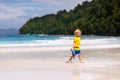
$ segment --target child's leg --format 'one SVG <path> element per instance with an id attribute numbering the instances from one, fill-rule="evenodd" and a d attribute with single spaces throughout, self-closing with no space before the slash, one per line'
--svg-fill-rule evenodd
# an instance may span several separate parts
<path id="1" fill-rule="evenodd" d="M 71 56 L 69 60 L 70 64 L 71 63 L 73 58 L 75 57 Z"/>
<path id="2" fill-rule="evenodd" d="M 79 53 L 78 56 L 79 60 L 82 64 L 84 61 L 82 59 L 82 57 Z"/>

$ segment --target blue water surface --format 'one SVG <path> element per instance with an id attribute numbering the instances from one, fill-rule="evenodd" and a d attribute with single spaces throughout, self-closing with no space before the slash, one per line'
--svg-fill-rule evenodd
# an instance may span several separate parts
<path id="1" fill-rule="evenodd" d="M 5 36 L 0 36 L 0 44 L 11 43 L 27 43 L 28 41 L 28 43 L 33 41 L 36 40 L 55 40 L 60 38 L 60 36 L 50 35 L 52 36 L 44 35 L 7 35 Z"/>

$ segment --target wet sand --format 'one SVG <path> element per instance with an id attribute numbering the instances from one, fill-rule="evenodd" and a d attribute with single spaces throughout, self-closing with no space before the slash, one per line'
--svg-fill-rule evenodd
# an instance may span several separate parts
<path id="1" fill-rule="evenodd" d="M 71 54 L 70 51 L 66 50 L 67 51 L 59 51 L 61 50 L 55 51 L 47 51 L 43 52 L 39 51 L 35 52 L 21 52 L 4 53 L 0 53 L 0 79 L 3 80 L 119 80 L 120 78 L 120 48 L 113 48 L 111 49 L 95 49 L 82 50 L 82 55 L 84 58 L 85 63 L 79 63 L 77 56 L 74 62 L 73 60 L 74 63 L 66 63 L 66 62 L 70 55 Z M 52 54 L 47 54 L 47 53 L 51 53 Z"/>

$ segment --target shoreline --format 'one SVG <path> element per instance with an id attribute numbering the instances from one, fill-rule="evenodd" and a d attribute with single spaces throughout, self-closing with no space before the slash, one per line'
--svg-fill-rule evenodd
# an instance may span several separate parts
<path id="1" fill-rule="evenodd" d="M 72 47 L 70 46 L 42 46 L 44 47 L 38 46 L 32 46 L 28 47 L 30 46 L 23 47 L 25 46 L 21 47 L 17 47 L 13 46 L 15 47 L 4 47 L 2 48 L 1 46 L 0 51 L 0 53 L 5 52 L 19 52 L 23 51 L 24 52 L 33 51 L 37 52 L 41 51 L 45 51 L 47 48 L 47 51 L 66 51 L 72 49 Z M 97 46 L 84 46 L 82 47 L 81 45 L 81 50 L 99 50 L 99 49 L 103 50 L 107 49 L 105 50 L 110 49 L 119 49 L 120 47 L 119 43 L 118 45 L 114 46 L 105 46 L 107 47 L 103 46 L 105 47 Z"/>

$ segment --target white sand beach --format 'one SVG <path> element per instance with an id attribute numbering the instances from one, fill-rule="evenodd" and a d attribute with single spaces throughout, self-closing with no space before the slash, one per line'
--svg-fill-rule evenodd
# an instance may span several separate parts
<path id="1" fill-rule="evenodd" d="M 68 80 L 69 79 L 69 75 L 70 77 L 71 75 L 70 71 L 71 72 L 67 64 L 66 66 L 66 63 L 64 63 L 56 61 L 57 62 L 53 61 L 45 61 L 37 60 L 33 60 L 27 59 L 29 60 L 23 59 L 15 60 L 14 58 L 14 60 L 10 60 L 2 61 L 0 63 L 0 76 L 1 80 L 66 80 L 66 79 Z"/>
<path id="2" fill-rule="evenodd" d="M 0 80 L 119 80 L 120 78 L 120 61 L 119 63 L 120 57 L 120 48 L 114 48 L 112 49 L 90 49 L 82 50 L 82 54 L 84 58 L 85 62 L 86 63 L 79 63 L 76 56 L 76 60 L 71 63 L 66 63 L 66 62 L 70 55 L 70 52 L 68 51 L 59 51 L 61 50 L 55 51 L 50 51 L 34 52 L 36 51 L 30 52 L 24 52 L 24 51 L 13 53 L 15 52 L 3 53 L 5 54 L 0 53 Z M 49 53 L 49 54 L 46 53 L 50 52 Z M 45 55 L 47 54 L 48 56 Z"/>

